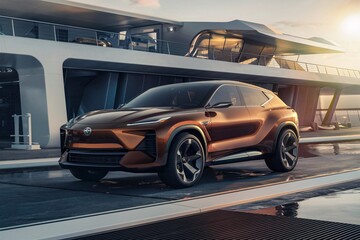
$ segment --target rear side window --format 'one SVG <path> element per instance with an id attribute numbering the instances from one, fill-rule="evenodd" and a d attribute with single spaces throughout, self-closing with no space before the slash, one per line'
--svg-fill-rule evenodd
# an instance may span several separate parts
<path id="1" fill-rule="evenodd" d="M 229 102 L 231 102 L 233 106 L 240 106 L 245 105 L 241 103 L 240 97 L 238 92 L 236 86 L 228 85 L 222 85 L 224 86 L 219 87 L 217 91 L 214 94 L 209 103 L 210 105 L 211 106 L 215 104 Z"/>
<path id="2" fill-rule="evenodd" d="M 243 87 L 239 87 L 239 89 L 244 99 L 246 105 L 249 106 L 259 106 L 269 100 L 269 98 L 260 90 L 253 88 Z"/>

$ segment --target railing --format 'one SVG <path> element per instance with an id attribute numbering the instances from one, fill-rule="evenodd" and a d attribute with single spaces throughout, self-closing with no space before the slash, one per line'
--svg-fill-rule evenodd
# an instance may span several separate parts
<path id="1" fill-rule="evenodd" d="M 297 61 L 289 60 L 279 57 L 273 57 L 273 58 L 269 63 L 267 66 L 276 67 L 309 72 L 325 74 L 341 76 L 356 78 L 360 78 L 360 71 L 358 70 L 328 66 L 310 63 L 301 62 Z"/>
<path id="2" fill-rule="evenodd" d="M 16 149 L 31 150 L 35 150 L 40 149 L 40 147 L 38 143 L 34 143 L 32 140 L 32 128 L 31 115 L 32 114 L 28 113 L 24 115 L 16 115 L 16 114 L 12 116 L 14 119 L 14 128 L 15 132 L 13 136 L 12 134 L 11 137 L 14 137 L 14 141 L 11 146 L 11 148 Z M 22 134 L 20 134 L 20 118 L 22 121 Z M 22 139 L 22 141 L 19 140 Z"/>
<path id="3" fill-rule="evenodd" d="M 0 16 L 1 35 L 6 35 L 64 42 L 70 42 L 105 47 L 119 48 L 139 51 L 143 51 L 180 56 L 194 57 L 198 58 L 247 64 L 310 72 L 356 78 L 360 79 L 360 70 L 355 70 L 328 66 L 289 60 L 279 56 L 257 54 L 228 50 L 225 51 L 217 48 L 197 48 L 195 54 L 188 54 L 189 46 L 182 43 L 154 39 L 140 35 L 131 35 L 77 27 L 15 18 Z"/>
<path id="4" fill-rule="evenodd" d="M 360 108 L 347 108 L 345 109 L 336 109 L 336 111 L 335 111 L 332 119 L 331 122 L 338 122 L 344 125 L 346 125 L 350 122 L 352 126 L 360 126 Z M 316 110 L 315 121 L 319 124 L 321 124 L 326 113 L 328 109 L 318 109 Z"/>
<path id="5" fill-rule="evenodd" d="M 187 45 L 181 43 L 161 40 L 139 35 L 130 35 L 105 31 L 71 26 L 49 23 L 41 22 L 37 21 L 0 16 L 0 24 L 1 30 L 0 35 L 5 35 L 30 38 L 63 42 L 68 42 L 84 44 L 105 47 L 119 48 L 126 49 L 159 53 L 174 55 L 185 55 L 188 49 Z"/>
<path id="6" fill-rule="evenodd" d="M 212 48 L 203 48 L 199 47 L 194 51 L 193 55 L 200 58 L 207 59 L 223 61 L 232 62 L 249 65 L 257 65 L 278 68 L 287 69 L 317 73 L 333 75 L 349 77 L 356 78 L 360 78 L 360 70 L 356 70 L 322 65 L 291 60 L 285 58 L 285 56 L 280 56 L 257 54 L 250 53 L 239 51 L 235 52 L 231 50 L 223 50 Z"/>

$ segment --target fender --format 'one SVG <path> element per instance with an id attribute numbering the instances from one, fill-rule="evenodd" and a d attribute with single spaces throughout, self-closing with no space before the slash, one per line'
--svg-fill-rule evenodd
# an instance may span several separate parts
<path id="1" fill-rule="evenodd" d="M 289 126 L 290 126 L 295 129 L 296 129 L 295 133 L 299 139 L 299 130 L 296 124 L 290 121 L 285 121 L 287 122 L 282 122 L 277 128 L 276 132 L 275 133 L 275 140 L 273 144 L 273 148 L 272 150 L 273 152 L 275 148 L 276 150 L 276 147 L 280 133 L 283 129 Z"/>
<path id="2" fill-rule="evenodd" d="M 164 154 L 164 158 L 165 162 L 167 162 L 168 154 L 169 151 L 174 138 L 177 135 L 181 132 L 185 132 L 188 130 L 194 130 L 200 134 L 202 139 L 198 139 L 204 143 L 204 152 L 206 156 L 207 154 L 207 141 L 205 135 L 200 127 L 199 127 L 195 125 L 185 125 L 177 128 L 172 132 L 166 145 L 166 151 Z"/>

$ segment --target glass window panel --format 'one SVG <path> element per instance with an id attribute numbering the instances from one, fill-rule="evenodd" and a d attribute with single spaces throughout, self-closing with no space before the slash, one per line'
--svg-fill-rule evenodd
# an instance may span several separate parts
<path id="1" fill-rule="evenodd" d="M 105 32 L 97 32 L 98 45 L 106 47 L 117 47 L 119 44 L 119 38 L 118 34 Z"/>
<path id="2" fill-rule="evenodd" d="M 73 28 L 60 26 L 56 26 L 56 30 L 57 38 L 58 41 L 67 42 L 72 42 L 84 44 L 93 45 L 101 45 L 100 42 L 96 42 L 96 32 L 94 31 L 83 29 Z"/>
<path id="3" fill-rule="evenodd" d="M 0 18 L 0 35 L 11 35 L 12 37 L 13 33 L 12 30 L 12 26 L 11 19 L 4 18 Z"/>
<path id="4" fill-rule="evenodd" d="M 210 41 L 210 48 L 223 49 L 224 47 L 225 37 L 221 35 L 215 34 L 211 34 Z"/>
<path id="5" fill-rule="evenodd" d="M 231 102 L 233 105 L 234 106 L 241 106 L 242 104 L 240 100 L 240 97 L 236 87 L 235 86 L 225 85 L 223 86 L 221 86 L 215 93 L 209 102 L 210 106 L 213 106 L 214 104 Z"/>
<path id="6" fill-rule="evenodd" d="M 242 94 L 246 105 L 249 106 L 259 106 L 266 102 L 269 99 L 261 90 L 253 88 L 243 87 L 239 87 L 239 89 L 241 93 Z"/>
<path id="7" fill-rule="evenodd" d="M 15 36 L 40 39 L 50 40 L 54 40 L 54 30 L 52 25 L 34 22 L 18 20 L 14 20 L 14 22 Z"/>
<path id="8" fill-rule="evenodd" d="M 195 57 L 208 59 L 208 51 L 210 34 L 206 32 L 201 32 L 195 37 L 191 44 L 190 50 L 189 51 L 189 55 Z"/>

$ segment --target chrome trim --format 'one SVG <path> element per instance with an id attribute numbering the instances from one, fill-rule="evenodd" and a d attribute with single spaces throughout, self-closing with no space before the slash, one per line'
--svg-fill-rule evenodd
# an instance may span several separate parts
<path id="1" fill-rule="evenodd" d="M 212 162 L 228 161 L 236 159 L 247 158 L 251 157 L 255 157 L 263 155 L 263 153 L 259 151 L 249 151 L 251 152 L 247 152 L 239 153 L 231 155 L 218 159 L 217 159 Z"/>
<path id="2" fill-rule="evenodd" d="M 269 99 L 262 104 L 259 106 L 263 107 L 273 99 L 275 97 L 271 94 L 272 95 L 268 94 L 271 96 L 270 98 L 267 96 L 269 95 L 265 94 L 262 90 L 262 92 L 268 99 L 269 98 Z"/>
<path id="3" fill-rule="evenodd" d="M 163 122 L 171 118 L 172 117 L 165 117 L 163 118 L 151 121 L 138 122 L 132 123 L 127 124 L 127 126 L 136 126 L 149 124 L 153 124 Z"/>

